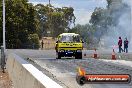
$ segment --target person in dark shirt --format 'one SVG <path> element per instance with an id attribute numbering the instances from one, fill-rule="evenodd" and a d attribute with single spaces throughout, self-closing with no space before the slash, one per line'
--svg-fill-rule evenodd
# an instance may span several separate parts
<path id="1" fill-rule="evenodd" d="M 41 44 L 43 50 L 43 48 L 44 43 L 42 39 Z"/>
<path id="2" fill-rule="evenodd" d="M 127 38 L 125 38 L 124 43 L 124 52 L 128 53 L 128 42 Z"/>
<path id="3" fill-rule="evenodd" d="M 119 53 L 121 53 L 121 50 L 123 53 L 124 50 L 122 48 L 122 41 L 121 37 L 119 37 L 118 44 L 119 49 Z"/>

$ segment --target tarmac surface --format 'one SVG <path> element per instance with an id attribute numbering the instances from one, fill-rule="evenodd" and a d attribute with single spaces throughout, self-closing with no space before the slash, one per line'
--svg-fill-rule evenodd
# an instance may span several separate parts
<path id="1" fill-rule="evenodd" d="M 132 88 L 132 82 L 129 84 L 86 84 L 82 86 L 79 85 L 76 81 L 77 67 L 81 67 L 80 66 L 85 69 L 88 74 L 130 74 L 132 77 L 132 60 L 131 53 L 125 54 L 126 53 L 121 54 L 117 54 L 121 57 L 119 59 L 115 60 L 111 60 L 111 58 L 107 58 L 99 59 L 101 58 L 96 59 L 88 57 L 83 57 L 83 59 L 82 60 L 71 58 L 55 59 L 55 51 L 53 50 L 12 50 L 19 55 L 24 58 L 35 66 L 41 71 L 59 84 L 65 88 Z M 83 54 L 86 53 L 87 53 L 87 56 L 91 55 L 94 52 L 92 51 L 84 51 Z M 111 52 L 109 51 L 102 51 L 104 55 L 106 55 L 105 54 L 110 56 L 111 54 Z M 13 52 L 10 49 L 9 52 Z M 125 55 L 126 55 L 124 59 L 123 56 Z M 129 56 L 129 59 L 126 58 Z"/>

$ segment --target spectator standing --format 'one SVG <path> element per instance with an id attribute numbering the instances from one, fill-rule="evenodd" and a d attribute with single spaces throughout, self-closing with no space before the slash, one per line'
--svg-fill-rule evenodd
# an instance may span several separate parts
<path id="1" fill-rule="evenodd" d="M 122 41 L 121 37 L 119 37 L 118 44 L 119 49 L 119 53 L 121 53 L 121 50 L 123 53 L 124 50 L 122 48 Z"/>
<path id="2" fill-rule="evenodd" d="M 128 53 L 128 42 L 127 38 L 125 38 L 124 43 L 124 52 Z"/>
<path id="3" fill-rule="evenodd" d="M 41 44 L 43 50 L 43 48 L 44 43 L 42 39 Z"/>

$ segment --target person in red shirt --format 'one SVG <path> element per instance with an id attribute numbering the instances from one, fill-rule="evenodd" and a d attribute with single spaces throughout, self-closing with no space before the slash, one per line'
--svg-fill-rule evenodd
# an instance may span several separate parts
<path id="1" fill-rule="evenodd" d="M 120 36 L 119 39 L 118 44 L 119 48 L 119 52 L 120 54 L 122 50 L 123 53 L 124 50 L 122 48 L 122 40 Z"/>

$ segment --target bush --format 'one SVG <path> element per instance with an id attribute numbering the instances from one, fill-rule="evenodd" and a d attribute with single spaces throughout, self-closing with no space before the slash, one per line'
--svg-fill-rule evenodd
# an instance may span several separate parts
<path id="1" fill-rule="evenodd" d="M 38 49 L 40 46 L 39 42 L 39 38 L 38 34 L 34 33 L 35 34 L 29 34 L 28 39 L 29 41 L 27 42 L 31 45 L 33 46 L 29 48 Z"/>

